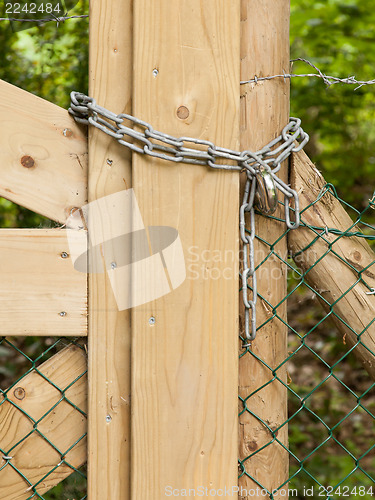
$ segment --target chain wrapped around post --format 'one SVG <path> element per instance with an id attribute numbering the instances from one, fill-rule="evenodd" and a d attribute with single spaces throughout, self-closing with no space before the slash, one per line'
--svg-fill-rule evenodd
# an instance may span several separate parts
<path id="1" fill-rule="evenodd" d="M 115 139 L 121 144 L 138 153 L 177 163 L 187 163 L 208 166 L 212 168 L 231 171 L 246 172 L 247 177 L 242 204 L 240 208 L 240 234 L 243 245 L 243 254 L 241 275 L 243 302 L 245 309 L 245 336 L 247 343 L 243 347 L 248 347 L 256 335 L 256 312 L 257 288 L 254 255 L 255 223 L 255 207 L 261 214 L 270 215 L 276 210 L 278 203 L 278 190 L 284 195 L 285 223 L 289 229 L 298 228 L 300 221 L 298 193 L 276 175 L 284 161 L 294 152 L 300 151 L 309 140 L 308 134 L 303 131 L 300 119 L 291 117 L 289 123 L 285 126 L 280 135 L 266 145 L 261 150 L 254 152 L 247 150 L 241 152 L 217 146 L 211 142 L 202 139 L 187 137 L 177 138 L 165 133 L 154 130 L 150 124 L 128 114 L 116 114 L 96 104 L 96 100 L 78 92 L 72 92 L 69 112 L 78 123 L 94 126 Z M 250 215 L 250 231 L 246 231 L 245 215 L 248 211 Z M 294 199 L 294 209 L 290 205 L 290 199 Z M 294 211 L 294 222 L 290 215 Z M 123 123 L 128 121 L 129 127 Z M 249 282 L 251 277 L 251 287 Z"/>

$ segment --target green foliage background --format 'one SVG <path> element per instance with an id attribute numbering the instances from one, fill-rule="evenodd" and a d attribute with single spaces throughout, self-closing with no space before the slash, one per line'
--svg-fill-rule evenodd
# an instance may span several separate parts
<path id="1" fill-rule="evenodd" d="M 334 184 L 340 196 L 359 210 L 365 209 L 375 189 L 375 86 L 365 86 L 357 90 L 352 86 L 338 84 L 327 89 L 319 78 L 294 78 L 291 87 L 291 113 L 301 118 L 304 128 L 310 135 L 310 141 L 305 150 L 328 181 Z M 373 80 L 375 76 L 375 12 L 373 0 L 291 0 L 291 58 L 307 58 L 328 75 L 343 77 L 354 75 L 360 80 Z M 321 484 L 334 486 L 347 477 L 342 486 L 348 486 L 350 490 L 361 485 L 374 488 L 374 483 L 366 475 L 359 472 L 350 475 L 355 468 L 353 461 L 341 447 L 329 442 L 304 462 L 307 472 L 301 471 L 289 485 L 302 491 L 303 486 L 317 486 L 310 474 L 319 480 Z M 345 418 L 356 405 L 353 397 L 339 385 L 330 380 L 323 384 L 311 399 L 309 405 L 329 426 L 333 426 Z M 337 427 L 336 437 L 358 458 L 374 445 L 374 420 L 358 411 Z M 326 432 L 317 420 L 302 413 L 289 426 L 290 448 L 300 458 L 304 458 L 325 440 Z M 305 394 L 324 379 L 329 373 L 311 352 L 301 351 L 300 359 L 296 359 L 291 367 L 291 386 L 299 394 Z M 289 322 L 301 333 L 306 332 L 319 322 L 323 315 L 306 290 L 300 288 L 298 296 L 292 296 L 288 308 Z M 346 353 L 346 347 L 337 341 L 337 333 L 330 321 L 324 321 L 309 338 L 309 346 L 331 365 Z M 371 385 L 367 375 L 352 356 L 338 366 L 339 377 L 357 394 L 363 394 Z M 371 475 L 375 469 L 374 449 L 364 456 L 360 463 Z M 297 73 L 311 73 L 313 69 L 300 62 L 295 62 L 292 70 Z M 374 392 L 372 388 L 364 401 L 366 408 L 374 413 Z M 289 402 L 289 412 L 297 411 L 300 403 L 291 398 Z M 291 473 L 300 471 L 300 464 L 291 460 Z M 298 347 L 298 341 L 291 339 L 290 350 Z M 369 492 L 364 498 L 373 498 Z"/>
<path id="2" fill-rule="evenodd" d="M 306 150 L 328 181 L 333 183 L 342 197 L 359 209 L 365 206 L 374 189 L 375 173 L 375 85 L 363 87 L 354 91 L 355 86 L 339 85 L 326 89 L 321 80 L 314 78 L 292 80 L 291 113 L 300 117 L 304 126 L 311 138 Z M 336 76 L 349 76 L 354 75 L 361 80 L 371 80 L 375 78 L 375 12 L 373 0 L 291 0 L 291 58 L 301 57 L 308 59 L 319 67 L 326 74 Z M 310 73 L 311 68 L 297 61 L 292 68 L 297 72 Z"/>
<path id="3" fill-rule="evenodd" d="M 359 208 L 365 205 L 372 192 L 375 167 L 375 86 L 367 86 L 355 91 L 353 86 L 337 85 L 327 89 L 320 79 L 310 78 L 292 80 L 291 105 L 291 114 L 301 117 L 304 127 L 312 138 L 306 148 L 309 155 L 323 172 L 328 182 L 334 183 L 342 197 Z M 57 28 L 54 22 L 13 34 L 9 22 L 0 23 L 0 78 L 66 108 L 69 104 L 69 91 L 78 89 L 87 92 L 88 68 L 88 19 L 67 20 Z M 375 12 L 373 0 L 291 0 L 291 58 L 301 57 L 309 59 L 327 74 L 338 76 L 356 75 L 358 79 L 369 80 L 375 77 L 375 50 L 374 46 Z M 35 224 L 36 220 L 24 220 L 25 214 L 21 212 L 12 217 L 10 204 L 5 204 L 1 222 L 3 226 L 25 225 L 29 222 Z M 88 0 L 81 0 L 70 14 L 88 13 Z M 297 61 L 292 70 L 300 73 L 311 72 L 311 68 Z"/>
<path id="4" fill-rule="evenodd" d="M 305 149 L 328 181 L 335 185 L 340 196 L 360 210 L 366 206 L 375 189 L 375 85 L 363 87 L 355 91 L 353 86 L 335 85 L 328 89 L 319 78 L 295 78 L 291 86 L 291 114 L 302 119 L 303 126 L 312 139 Z M 68 20 L 57 28 L 54 22 L 14 34 L 7 22 L 0 23 L 0 78 L 65 108 L 69 106 L 69 94 L 72 89 L 87 92 L 88 58 L 88 19 Z M 355 76 L 360 80 L 375 79 L 375 15 L 374 0 L 291 0 L 291 58 L 307 58 L 325 73 L 334 76 Z M 326 484 L 332 484 L 350 472 L 353 463 L 341 450 L 325 449 L 309 459 L 309 471 Z M 302 418 L 290 424 L 290 445 L 296 454 L 299 450 L 306 454 L 321 442 L 321 430 L 317 422 Z M 54 223 L 0 198 L 0 227 L 25 227 L 48 226 Z M 347 396 L 339 387 L 320 389 L 316 410 L 324 420 L 339 419 L 351 408 Z M 291 323 L 296 328 L 309 329 L 322 315 L 307 292 L 301 291 L 297 301 L 291 301 L 290 309 L 294 314 Z M 300 366 L 292 367 L 291 383 L 296 391 L 308 390 L 312 381 L 304 379 L 300 367 L 310 366 L 310 378 L 317 383 L 322 377 L 321 366 L 306 355 L 300 359 Z M 359 453 L 363 446 L 370 446 L 373 439 L 373 423 L 369 421 L 364 432 L 361 422 L 350 432 L 343 427 L 343 435 L 354 452 Z M 323 348 L 328 360 L 333 361 L 346 350 L 337 344 L 334 326 L 325 323 L 323 328 L 317 330 L 315 342 L 325 343 Z M 352 361 L 341 367 L 348 384 L 356 379 L 356 390 L 363 392 L 369 384 L 360 368 Z M 45 499 L 69 499 L 82 493 L 82 485 L 73 486 L 69 484 L 56 487 Z M 300 488 L 313 483 L 308 475 L 301 473 L 289 486 Z M 81 0 L 70 14 L 88 14 L 88 0 Z M 297 61 L 292 68 L 294 72 L 307 73 L 312 69 Z M 345 485 L 369 484 L 366 478 L 360 483 L 353 477 Z M 291 472 L 298 471 L 298 464 L 291 463 Z M 368 465 L 374 467 L 373 455 L 368 458 Z M 298 403 L 290 400 L 290 410 Z M 374 398 L 367 402 L 372 408 Z"/>
<path id="5" fill-rule="evenodd" d="M 67 109 L 70 102 L 69 94 L 73 90 L 80 90 L 87 93 L 88 83 L 88 18 L 67 20 L 56 29 L 56 23 L 52 22 L 23 31 L 13 33 L 10 24 L 6 22 L 0 22 L 0 79 L 4 80 Z M 12 203 L 0 198 L 0 227 L 33 227 L 54 225 L 50 221 Z M 80 0 L 69 15 L 88 14 L 88 0 Z"/>

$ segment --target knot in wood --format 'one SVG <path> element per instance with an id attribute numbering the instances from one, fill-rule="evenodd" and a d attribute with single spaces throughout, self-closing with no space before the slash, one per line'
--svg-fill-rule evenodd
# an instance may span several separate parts
<path id="1" fill-rule="evenodd" d="M 21 387 L 16 387 L 14 391 L 14 396 L 19 400 L 20 400 L 24 399 L 26 394 L 24 389 Z"/>
<path id="2" fill-rule="evenodd" d="M 21 165 L 26 168 L 30 168 L 34 167 L 35 163 L 34 159 L 30 156 L 28 155 L 24 155 L 21 159 Z"/>

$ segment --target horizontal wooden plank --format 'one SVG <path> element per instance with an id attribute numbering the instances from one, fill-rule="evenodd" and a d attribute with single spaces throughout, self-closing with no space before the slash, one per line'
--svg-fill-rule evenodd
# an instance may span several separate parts
<path id="1" fill-rule="evenodd" d="M 63 223 L 69 215 L 72 207 L 82 206 L 87 200 L 87 141 L 84 129 L 76 125 L 66 110 L 62 108 L 0 80 L 0 195 L 33 211 Z"/>
<path id="2" fill-rule="evenodd" d="M 87 275 L 74 269 L 69 254 L 66 230 L 62 229 L 0 229 L 0 335 L 37 335 L 60 336 L 87 336 Z M 62 257 L 63 252 L 68 254 L 67 258 Z"/>
<path id="3" fill-rule="evenodd" d="M 39 371 L 44 375 L 56 386 L 64 392 L 66 399 L 62 401 L 62 393 L 35 371 L 22 378 L 16 386 L 11 388 L 7 395 L 8 400 L 0 399 L 0 448 L 2 452 L 0 456 L 0 498 L 8 500 L 25 500 L 33 496 L 32 486 L 40 482 L 36 489 L 39 494 L 43 494 L 68 476 L 73 472 L 69 464 L 77 468 L 85 463 L 87 455 L 85 434 L 87 425 L 85 415 L 73 407 L 73 404 L 86 413 L 87 386 L 86 367 L 86 355 L 82 349 L 74 345 L 69 345 L 39 367 Z M 33 421 L 40 420 L 37 426 L 38 432 L 33 431 Z M 7 462 L 3 457 L 3 453 L 11 457 Z M 53 443 L 60 453 L 49 444 L 46 439 Z M 22 411 L 15 407 L 12 402 L 16 404 Z M 27 417 L 23 411 L 27 413 L 31 418 Z M 22 473 L 28 481 L 23 478 Z"/>

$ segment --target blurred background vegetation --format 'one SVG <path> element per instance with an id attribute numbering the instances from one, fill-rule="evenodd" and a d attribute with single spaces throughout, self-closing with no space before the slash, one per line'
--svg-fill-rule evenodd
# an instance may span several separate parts
<path id="1" fill-rule="evenodd" d="M 304 128 L 312 137 L 305 150 L 328 181 L 334 184 L 340 196 L 361 211 L 366 207 L 375 190 L 375 86 L 366 86 L 356 90 L 351 86 L 338 84 L 327 89 L 322 81 L 316 78 L 295 78 L 291 84 L 291 115 L 300 117 Z M 53 23 L 14 33 L 7 22 L 0 23 L 0 78 L 65 108 L 69 106 L 69 93 L 73 90 L 87 92 L 88 58 L 88 19 L 67 20 L 58 27 Z M 374 0 L 291 0 L 291 58 L 306 58 L 315 64 L 326 74 L 343 77 L 353 75 L 362 80 L 375 79 L 375 17 Z M 325 431 L 320 422 L 308 413 L 302 411 L 289 423 L 291 451 L 301 460 L 306 458 L 303 470 L 300 462 L 291 461 L 291 473 L 300 471 L 289 486 L 301 488 L 315 483 L 311 475 L 325 485 L 334 485 L 347 476 L 343 486 L 370 485 L 374 483 L 363 473 L 351 474 L 354 463 L 345 450 L 331 441 L 309 457 L 309 453 L 324 441 Z M 356 456 L 364 455 L 361 461 L 363 468 L 374 474 L 375 462 L 374 448 L 374 421 L 366 412 L 359 409 L 341 423 L 338 429 L 338 438 Z M 355 398 L 331 378 L 314 393 L 309 405 L 327 425 L 332 426 L 351 412 L 356 404 Z M 327 368 L 309 349 L 303 349 L 289 364 L 290 386 L 299 394 L 306 394 L 327 376 Z M 311 291 L 300 286 L 289 302 L 289 323 L 302 334 L 311 330 L 324 316 Z M 309 339 L 309 347 L 331 366 L 346 352 L 345 345 L 337 341 L 337 333 L 328 318 L 317 326 Z M 367 393 L 362 400 L 370 412 L 375 412 L 375 394 L 367 375 L 352 356 L 339 365 L 340 379 L 357 394 Z M 47 227 L 55 224 L 0 197 L 0 227 Z M 60 485 L 45 496 L 46 500 L 70 500 L 84 496 L 81 480 Z M 18 354 L 0 351 L 0 384 L 4 389 L 16 374 L 14 369 Z M 30 338 L 19 341 L 22 349 L 37 353 L 43 350 L 41 339 Z M 88 14 L 88 0 L 80 0 L 69 14 Z M 295 62 L 292 71 L 301 73 L 312 72 L 310 68 L 299 62 Z M 300 407 L 300 402 L 291 396 L 289 411 L 292 416 Z M 298 347 L 298 339 L 290 334 L 290 351 Z M 367 494 L 363 498 L 373 497 Z"/>
<path id="2" fill-rule="evenodd" d="M 55 22 L 51 22 L 22 31 L 13 32 L 12 27 L 9 22 L 0 22 L 0 79 L 4 80 L 67 109 L 70 103 L 70 92 L 77 89 L 87 94 L 88 88 L 88 18 L 83 19 L 71 19 L 59 24 L 58 29 Z M 44 227 L 55 226 L 52 222 L 6 200 L 0 198 L 0 227 Z M 74 9 L 68 15 L 88 14 L 89 6 L 88 0 L 79 0 Z M 0 17 L 5 17 L 1 11 Z"/>
<path id="3" fill-rule="evenodd" d="M 365 411 L 357 407 L 357 400 L 344 384 L 359 396 L 364 395 L 361 401 L 368 411 L 375 415 L 375 391 L 371 380 L 352 354 L 334 368 L 334 372 L 342 384 L 331 378 L 319 385 L 330 373 L 320 358 L 332 367 L 347 351 L 344 341 L 338 341 L 337 332 L 329 318 L 318 324 L 325 316 L 311 291 L 302 286 L 292 295 L 288 304 L 288 323 L 302 335 L 310 332 L 306 340 L 309 349 L 301 349 L 288 366 L 291 388 L 303 397 L 317 388 L 307 402 L 308 407 L 331 428 L 337 426 L 333 434 L 338 443 L 331 439 L 317 451 L 313 452 L 326 438 L 328 433 L 318 418 L 307 412 L 300 412 L 289 424 L 290 449 L 304 464 L 291 458 L 291 474 L 300 471 L 290 483 L 290 487 L 297 487 L 300 492 L 305 485 L 317 487 L 316 478 L 321 484 L 334 486 L 343 481 L 341 488 L 348 486 L 351 492 L 355 486 L 374 487 L 362 498 L 372 498 L 375 494 L 374 419 Z M 360 211 L 367 207 L 375 189 L 375 86 L 366 86 L 354 91 L 355 86 L 337 84 L 328 89 L 318 78 L 294 78 L 291 85 L 291 114 L 300 117 L 304 128 L 311 138 L 305 149 L 327 181 L 333 183 L 341 197 Z M 343 77 L 355 75 L 359 80 L 373 80 L 375 75 L 375 12 L 373 0 L 291 0 L 291 58 L 307 58 L 328 75 Z M 289 398 L 289 416 L 299 411 L 300 402 L 293 396 Z M 300 62 L 295 62 L 292 70 L 296 73 L 310 73 L 312 69 Z M 289 350 L 293 351 L 301 345 L 296 335 L 289 334 Z M 346 449 L 359 459 L 358 463 L 370 477 L 358 469 Z M 370 209 L 366 221 L 374 225 L 374 217 Z M 329 498 L 340 498 L 337 494 Z"/>
<path id="4" fill-rule="evenodd" d="M 314 78 L 296 79 L 292 80 L 291 113 L 301 118 L 304 127 L 310 135 L 311 139 L 305 149 L 310 157 L 322 172 L 328 182 L 332 182 L 336 187 L 340 196 L 358 208 L 365 207 L 374 190 L 375 168 L 375 86 L 366 86 L 354 91 L 355 86 L 337 84 L 327 90 L 321 80 Z M 373 0 L 291 0 L 291 58 L 301 57 L 310 60 L 326 74 L 344 77 L 354 75 L 361 80 L 371 80 L 375 78 L 375 12 Z M 302 73 L 311 72 L 309 67 L 300 62 L 294 62 L 293 71 Z"/>

